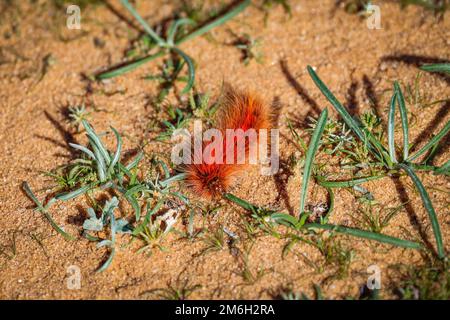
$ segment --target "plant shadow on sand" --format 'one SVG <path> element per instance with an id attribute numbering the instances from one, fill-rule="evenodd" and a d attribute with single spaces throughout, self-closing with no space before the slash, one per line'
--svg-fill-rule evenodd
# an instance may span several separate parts
<path id="1" fill-rule="evenodd" d="M 398 54 L 394 55 L 388 55 L 381 58 L 381 62 L 399 62 L 416 67 L 420 67 L 425 64 L 449 63 L 450 63 L 450 60 L 433 57 L 417 55 L 407 54 Z M 450 76 L 446 74 L 438 73 L 433 74 L 442 79 L 448 84 L 450 84 Z"/>

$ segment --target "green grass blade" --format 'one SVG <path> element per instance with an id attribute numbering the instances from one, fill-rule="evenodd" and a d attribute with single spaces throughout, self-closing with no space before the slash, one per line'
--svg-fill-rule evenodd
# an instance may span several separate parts
<path id="1" fill-rule="evenodd" d="M 441 232 L 439 224 L 434 208 L 427 192 L 425 188 L 420 180 L 413 170 L 409 166 L 404 164 L 400 164 L 400 167 L 405 170 L 410 177 L 414 183 L 421 196 L 423 204 L 428 213 L 431 223 L 433 231 L 436 241 L 438 255 L 441 259 L 445 258 L 445 254 Z"/>
<path id="2" fill-rule="evenodd" d="M 317 122 L 316 128 L 313 133 L 306 155 L 304 168 L 303 171 L 303 176 L 301 192 L 299 216 L 304 212 L 305 205 L 307 194 L 309 182 L 313 164 L 314 159 L 317 151 L 320 145 L 320 141 L 327 121 L 328 111 L 326 107 L 322 112 Z"/>
<path id="3" fill-rule="evenodd" d="M 329 203 L 328 208 L 326 214 L 321 220 L 322 223 L 326 223 L 334 209 L 335 197 L 332 188 L 326 188 L 327 191 L 329 195 Z"/>
<path id="4" fill-rule="evenodd" d="M 423 65 L 419 68 L 422 70 L 429 72 L 440 72 L 450 74 L 450 63 L 439 63 L 437 64 L 431 64 Z"/>
<path id="5" fill-rule="evenodd" d="M 150 222 L 151 216 L 157 212 L 161 207 L 164 203 L 164 199 L 160 199 L 153 209 L 149 210 L 147 210 L 147 212 L 143 222 L 136 227 L 132 232 L 132 236 L 136 236 L 141 233 L 145 226 Z"/>
<path id="6" fill-rule="evenodd" d="M 395 91 L 391 99 L 389 112 L 388 121 L 388 138 L 389 154 L 390 158 L 393 163 L 397 163 L 397 161 L 395 153 L 395 141 L 394 137 L 395 129 L 395 110 L 396 104 L 397 94 Z"/>
<path id="7" fill-rule="evenodd" d="M 450 160 L 448 160 L 448 161 L 444 163 L 444 164 L 434 171 L 435 174 L 448 174 L 450 171 Z"/>
<path id="8" fill-rule="evenodd" d="M 190 91 L 194 84 L 195 78 L 195 69 L 194 64 L 191 58 L 185 53 L 181 50 L 175 47 L 171 49 L 181 56 L 186 62 L 188 66 L 188 82 L 184 89 L 183 89 L 181 93 L 184 94 L 188 93 Z"/>
<path id="9" fill-rule="evenodd" d="M 187 175 L 185 173 L 182 173 L 175 175 L 169 178 L 159 182 L 161 186 L 165 187 L 168 186 L 174 182 L 183 180 L 185 179 Z"/>
<path id="10" fill-rule="evenodd" d="M 69 147 L 70 146 L 75 149 L 79 150 L 85 153 L 94 160 L 97 161 L 97 160 L 94 154 L 87 148 L 83 146 L 77 144 L 69 143 Z"/>
<path id="11" fill-rule="evenodd" d="M 173 46 L 175 41 L 176 34 L 180 26 L 189 24 L 190 25 L 195 25 L 195 21 L 191 19 L 187 18 L 182 18 L 172 23 L 169 29 L 167 37 L 167 43 L 171 46 Z"/>
<path id="12" fill-rule="evenodd" d="M 134 186 L 129 189 L 125 190 L 123 190 L 124 192 L 124 196 L 131 196 L 138 193 L 148 191 L 148 186 L 147 186 L 144 184 L 139 184 Z"/>
<path id="13" fill-rule="evenodd" d="M 250 203 L 244 200 L 229 193 L 225 193 L 223 197 L 233 202 L 243 208 L 249 211 L 254 211 L 258 208 L 257 207 Z"/>
<path id="14" fill-rule="evenodd" d="M 134 212 L 135 210 L 135 215 L 136 221 L 138 221 L 140 220 L 141 212 L 141 208 L 135 196 L 134 195 L 130 195 L 126 194 L 124 196 L 133 208 Z"/>
<path id="15" fill-rule="evenodd" d="M 273 212 L 270 216 L 273 221 L 278 224 L 284 225 L 288 227 L 297 228 L 299 224 L 299 220 L 293 216 L 283 213 L 277 212 Z M 256 212 L 260 208 L 250 203 L 245 200 L 231 194 L 226 192 L 223 197 L 233 202 L 244 209 L 251 212 Z"/>
<path id="16" fill-rule="evenodd" d="M 120 156 L 122 148 L 122 139 L 117 130 L 112 127 L 111 126 L 112 131 L 113 131 L 117 141 L 117 146 L 116 151 L 110 165 L 108 169 L 108 172 L 109 174 L 113 172 L 115 165 L 118 163 Z"/>
<path id="17" fill-rule="evenodd" d="M 126 8 L 141 25 L 144 29 L 150 36 L 158 45 L 159 46 L 164 46 L 165 42 L 147 23 L 138 13 L 134 8 L 129 2 L 128 0 L 121 0 L 122 5 Z"/>
<path id="18" fill-rule="evenodd" d="M 144 57 L 125 64 L 121 64 L 118 66 L 113 67 L 106 71 L 99 73 L 94 77 L 98 80 L 102 80 L 111 78 L 119 76 L 132 71 L 136 69 L 142 65 L 146 63 L 156 59 L 164 55 L 166 52 L 164 49 L 154 54 Z"/>
<path id="19" fill-rule="evenodd" d="M 89 137 L 88 139 L 90 143 L 94 153 L 96 161 L 97 167 L 97 171 L 99 179 L 103 182 L 106 180 L 107 172 L 107 171 L 104 159 L 99 150 L 91 138 Z"/>
<path id="20" fill-rule="evenodd" d="M 141 152 L 127 165 L 126 164 L 126 169 L 129 170 L 130 170 L 137 166 L 142 159 L 143 159 L 145 153 Z"/>
<path id="21" fill-rule="evenodd" d="M 407 159 L 409 155 L 409 128 L 407 116 L 407 112 L 405 104 L 405 100 L 400 86 L 398 82 L 394 82 L 394 89 L 397 95 L 397 100 L 401 117 L 402 124 L 403 138 L 403 159 Z"/>
<path id="22" fill-rule="evenodd" d="M 109 267 L 113 260 L 115 253 L 115 248 L 111 248 L 111 250 L 110 254 L 108 258 L 105 262 L 100 268 L 96 270 L 96 273 L 100 273 L 104 271 Z"/>
<path id="23" fill-rule="evenodd" d="M 270 216 L 272 220 L 276 222 L 277 224 L 281 224 L 289 227 L 296 228 L 297 228 L 299 224 L 299 220 L 295 218 L 295 217 L 288 214 L 282 213 L 275 213 Z"/>
<path id="24" fill-rule="evenodd" d="M 111 159 L 109 154 L 107 150 L 96 133 L 95 132 L 91 125 L 86 120 L 82 120 L 82 123 L 86 131 L 88 137 L 92 145 L 92 147 L 96 146 L 102 157 L 108 166 L 111 162 Z"/>
<path id="25" fill-rule="evenodd" d="M 328 224 L 309 223 L 304 225 L 304 228 L 311 229 L 319 229 L 332 231 L 337 232 L 343 234 L 376 241 L 393 245 L 399 247 L 415 249 L 423 249 L 423 246 L 419 243 L 401 239 L 386 235 L 358 229 L 344 226 Z"/>
<path id="26" fill-rule="evenodd" d="M 212 21 L 203 26 L 182 38 L 176 41 L 177 45 L 190 40 L 196 37 L 200 36 L 214 28 L 223 24 L 234 17 L 245 9 L 251 2 L 251 0 L 244 0 L 239 4 L 223 15 Z"/>
<path id="27" fill-rule="evenodd" d="M 450 121 L 448 122 L 447 122 L 443 129 L 427 143 L 418 151 L 413 155 L 408 158 L 407 161 L 409 162 L 413 161 L 419 157 L 434 146 L 436 144 L 450 131 Z"/>
<path id="28" fill-rule="evenodd" d="M 362 141 L 367 144 L 368 144 L 368 148 L 371 153 L 379 160 L 384 163 L 386 163 L 388 167 L 392 167 L 392 162 L 389 155 L 388 151 L 385 149 L 380 140 L 379 140 L 365 127 L 363 127 L 364 133 L 367 137 L 367 141 Z"/>
<path id="29" fill-rule="evenodd" d="M 371 176 L 352 180 L 342 181 L 328 181 L 321 178 L 317 178 L 317 183 L 321 186 L 328 188 L 343 188 L 352 187 L 366 182 L 380 179 L 386 177 L 386 175 L 378 175 L 374 176 Z"/>
<path id="30" fill-rule="evenodd" d="M 164 173 L 165 180 L 166 179 L 170 178 L 170 172 L 168 167 L 163 161 L 159 160 L 157 160 L 156 163 L 158 163 L 161 167 Z"/>
<path id="31" fill-rule="evenodd" d="M 96 186 L 96 183 L 94 183 L 82 187 L 71 192 L 59 194 L 55 196 L 55 199 L 58 200 L 65 201 L 70 200 L 79 196 L 89 191 L 94 187 Z"/>
<path id="32" fill-rule="evenodd" d="M 65 232 L 53 219 L 49 213 L 43 206 L 42 204 L 37 198 L 32 191 L 27 182 L 23 182 L 22 187 L 25 192 L 32 201 L 36 204 L 37 208 L 37 210 L 41 212 L 48 221 L 53 228 L 67 240 L 75 240 L 75 237 Z"/>
<path id="33" fill-rule="evenodd" d="M 348 126 L 358 137 L 361 141 L 365 141 L 366 138 L 363 132 L 360 128 L 358 123 L 356 122 L 342 105 L 318 76 L 311 66 L 308 66 L 307 69 L 311 77 L 315 83 L 322 93 L 328 100 L 338 112 L 344 121 Z"/>

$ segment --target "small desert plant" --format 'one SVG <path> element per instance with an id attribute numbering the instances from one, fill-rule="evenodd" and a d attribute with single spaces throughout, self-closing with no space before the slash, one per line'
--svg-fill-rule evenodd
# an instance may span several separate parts
<path id="1" fill-rule="evenodd" d="M 116 219 L 113 212 L 118 208 L 119 200 L 114 196 L 110 201 L 106 201 L 105 205 L 99 218 L 97 216 L 93 208 L 88 208 L 89 218 L 83 222 L 83 228 L 85 233 L 85 237 L 89 240 L 98 242 L 97 247 L 99 248 L 104 246 L 109 247 L 111 251 L 109 257 L 101 267 L 96 271 L 99 272 L 104 271 L 111 263 L 115 254 L 116 233 L 131 233 L 131 228 L 127 219 Z M 101 232 L 109 223 L 110 239 L 101 239 L 93 236 L 88 232 Z"/>
<path id="2" fill-rule="evenodd" d="M 206 244 L 206 248 L 201 252 L 205 254 L 209 252 L 220 251 L 224 249 L 226 245 L 225 238 L 225 233 L 221 227 L 219 227 L 214 231 L 206 235 L 203 239 L 204 243 Z"/>
<path id="3" fill-rule="evenodd" d="M 236 39 L 233 43 L 233 46 L 240 50 L 242 54 L 242 58 L 241 59 L 244 65 L 248 65 L 253 59 L 258 63 L 263 63 L 263 55 L 259 49 L 262 43 L 262 39 L 253 37 L 249 34 L 245 33 L 241 35 L 237 35 L 231 32 Z"/>
<path id="4" fill-rule="evenodd" d="M 115 233 L 131 233 L 146 243 L 145 248 L 152 246 L 170 230 L 173 224 L 169 223 L 169 217 L 163 221 L 157 220 L 151 220 L 156 212 L 164 206 L 177 200 L 187 204 L 187 198 L 181 194 L 172 190 L 167 184 L 171 180 L 167 166 L 162 161 L 156 161 L 163 169 L 166 181 L 160 181 L 159 174 L 146 181 L 139 179 L 137 167 L 143 156 L 142 152 L 126 165 L 122 164 L 120 160 L 122 151 L 122 138 L 115 129 L 111 128 L 116 138 L 117 146 L 115 153 L 108 151 L 102 142 L 100 137 L 86 120 L 82 120 L 82 124 L 85 128 L 89 143 L 88 147 L 75 144 L 69 144 L 74 148 L 82 152 L 83 157 L 73 160 L 71 164 L 65 167 L 66 171 L 58 175 L 53 175 L 63 191 L 48 200 L 45 205 L 39 201 L 27 183 L 23 182 L 23 189 L 37 206 L 36 210 L 40 211 L 46 218 L 55 230 L 67 240 L 75 240 L 73 236 L 68 233 L 54 221 L 49 211 L 50 206 L 57 201 L 67 201 L 85 194 L 89 196 L 92 202 L 96 203 L 92 195 L 96 192 L 102 192 L 108 189 L 116 194 L 120 194 L 133 208 L 135 215 L 136 226 L 131 225 L 123 219 L 115 221 L 113 211 L 117 208 L 119 201 L 117 197 L 106 203 L 100 218 L 97 218 L 93 208 L 88 209 L 89 217 L 84 224 L 84 236 L 91 241 L 100 241 L 98 246 L 108 246 L 111 250 L 110 258 L 100 267 L 99 271 L 103 271 L 111 264 L 115 251 Z M 93 236 L 89 232 L 100 232 L 109 222 L 111 238 L 103 240 Z M 145 204 L 147 208 L 145 216 L 141 218 L 141 208 Z M 161 229 L 161 223 L 165 223 L 165 229 Z"/>
<path id="5" fill-rule="evenodd" d="M 15 230 L 11 235 L 11 239 L 9 243 L 10 244 L 4 245 L 6 244 L 0 244 L 0 257 L 4 257 L 7 261 L 14 259 L 17 253 L 17 245 L 16 243 L 17 233 Z"/>
<path id="6" fill-rule="evenodd" d="M 164 127 L 162 132 L 159 133 L 156 139 L 158 141 L 165 141 L 170 140 L 173 135 L 175 131 L 181 129 L 185 127 L 190 119 L 190 115 L 183 110 L 179 108 L 175 108 L 170 104 L 166 110 L 170 118 L 161 122 Z"/>
<path id="7" fill-rule="evenodd" d="M 74 128 L 75 128 L 76 132 L 79 132 L 79 129 L 82 124 L 83 119 L 84 120 L 88 121 L 91 114 L 90 112 L 86 110 L 86 108 L 84 104 L 81 105 L 69 106 L 67 110 L 67 120 L 70 126 Z"/>
<path id="8" fill-rule="evenodd" d="M 160 36 L 138 13 L 128 0 L 121 0 L 122 5 L 130 12 L 143 28 L 158 51 L 136 59 L 130 62 L 114 67 L 110 70 L 97 74 L 96 78 L 100 80 L 115 77 L 131 71 L 141 66 L 146 63 L 169 54 L 179 56 L 186 64 L 188 68 L 188 75 L 187 84 L 181 93 L 188 93 L 194 84 L 195 78 L 195 69 L 193 60 L 183 51 L 178 47 L 183 43 L 208 32 L 212 29 L 227 22 L 246 8 L 250 4 L 250 0 L 243 1 L 226 13 L 198 28 L 193 30 L 189 33 L 180 35 L 179 31 L 184 27 L 190 25 L 196 25 L 195 21 L 189 18 L 181 18 L 173 22 L 168 29 L 165 39 Z M 184 64 L 180 64 L 177 69 L 177 75 L 180 71 Z M 173 77 L 170 82 L 176 81 Z"/>
<path id="9" fill-rule="evenodd" d="M 394 208 L 385 208 L 379 204 L 370 202 L 363 203 L 358 209 L 357 213 L 354 217 L 361 225 L 375 233 L 380 233 L 384 228 L 388 226 L 389 222 L 404 208 L 404 203 Z"/>
<path id="10" fill-rule="evenodd" d="M 175 286 L 169 283 L 166 288 L 159 288 L 145 291 L 140 295 L 151 295 L 157 298 L 164 300 L 185 300 L 195 291 L 201 288 L 201 285 L 190 285 L 188 280 L 183 281 L 177 280 Z"/>
<path id="11" fill-rule="evenodd" d="M 170 91 L 170 90 L 174 88 L 176 82 L 186 82 L 189 80 L 185 77 L 179 76 L 185 64 L 185 60 L 175 59 L 171 57 L 163 63 L 161 69 L 161 73 L 156 75 L 148 75 L 144 77 L 145 80 L 154 81 L 159 84 L 159 92 L 154 102 L 158 105 L 164 102 Z"/>
<path id="12" fill-rule="evenodd" d="M 210 104 L 210 97 L 209 93 L 202 94 L 198 93 L 194 93 L 195 87 L 193 91 L 192 89 L 189 96 L 189 106 L 192 112 L 195 117 L 206 121 L 207 124 L 210 125 L 213 123 L 213 117 L 217 111 L 220 105 L 218 101 Z"/>
<path id="13" fill-rule="evenodd" d="M 133 235 L 144 242 L 146 244 L 138 250 L 140 252 L 147 251 L 151 253 L 151 249 L 155 247 L 163 251 L 166 250 L 161 243 L 167 234 L 173 230 L 173 227 L 177 221 L 179 216 L 178 210 L 172 209 L 167 210 L 164 214 L 154 217 L 156 211 L 154 207 L 146 216 L 145 221 L 138 227 L 133 231 Z"/>
<path id="14" fill-rule="evenodd" d="M 428 264 L 420 266 L 402 265 L 398 265 L 392 266 L 400 272 L 400 278 L 393 291 L 400 299 L 409 300 L 450 300 L 450 272 L 447 265 L 442 263 L 434 266 Z"/>

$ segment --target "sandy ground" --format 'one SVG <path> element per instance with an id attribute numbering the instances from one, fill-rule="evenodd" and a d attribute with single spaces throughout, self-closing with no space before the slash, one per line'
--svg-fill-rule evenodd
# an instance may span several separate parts
<path id="1" fill-rule="evenodd" d="M 284 288 L 311 293 L 313 283 L 320 284 L 327 298 L 342 298 L 348 295 L 356 296 L 367 278 L 366 267 L 376 263 L 382 270 L 382 294 L 389 298 L 391 282 L 395 275 L 389 266 L 396 264 L 422 264 L 422 258 L 416 251 L 400 249 L 352 238 L 340 237 L 343 245 L 355 253 L 348 277 L 333 279 L 335 268 L 326 265 L 323 272 L 316 272 L 301 255 L 321 265 L 323 258 L 317 250 L 305 244 L 298 244 L 284 259 L 281 252 L 286 242 L 267 236 L 258 237 L 248 258 L 249 269 L 254 273 L 265 269 L 263 276 L 252 284 L 242 278 L 243 261 L 229 249 L 198 255 L 206 247 L 203 241 L 178 240 L 175 234 L 165 239 L 166 253 L 155 249 L 150 257 L 136 253 L 137 243 L 127 246 L 124 239 L 110 268 L 104 273 L 94 273 L 108 254 L 83 238 L 68 243 L 54 231 L 21 190 L 22 181 L 28 181 L 41 199 L 51 192 L 52 182 L 41 174 L 72 158 L 67 142 L 86 142 L 84 134 L 71 134 L 61 112 L 63 106 L 87 101 L 100 109 L 90 117 L 96 129 L 102 131 L 112 126 L 124 135 L 125 150 L 134 150 L 144 141 L 149 141 L 145 148 L 146 154 L 170 152 L 170 145 L 152 142 L 154 135 L 147 130 L 154 111 L 148 101 L 158 92 L 155 83 L 142 80 L 142 76 L 158 70 L 158 62 L 151 63 L 136 71 L 107 83 L 89 86 L 82 74 L 90 74 L 121 60 L 131 38 L 138 34 L 113 11 L 124 12 L 117 1 L 111 1 L 109 6 L 89 7 L 82 12 L 82 30 L 66 30 L 64 11 L 57 12 L 43 0 L 34 5 L 22 2 L 18 9 L 11 8 L 1 13 L 0 24 L 0 164 L 0 244 L 7 254 L 0 255 L 0 297 L 4 299 L 57 299 L 158 298 L 150 290 L 181 285 L 187 281 L 189 286 L 201 285 L 189 297 L 195 299 L 274 298 Z M 347 14 L 332 1 L 300 1 L 292 1 L 292 18 L 288 19 L 281 7 L 272 10 L 266 27 L 260 10 L 250 8 L 231 22 L 212 31 L 215 41 L 200 37 L 181 46 L 197 63 L 197 87 L 217 98 L 223 79 L 239 88 L 252 88 L 268 102 L 278 99 L 283 108 L 280 124 L 282 134 L 281 151 L 284 161 L 294 150 L 286 124 L 288 118 L 305 123 L 307 116 L 316 116 L 328 105 L 306 72 L 306 65 L 312 65 L 336 95 L 354 114 L 370 109 L 370 101 L 374 101 L 374 109 L 386 120 L 388 101 L 386 90 L 390 90 L 395 79 L 404 84 L 412 84 L 418 71 L 416 64 L 430 61 L 434 58 L 450 59 L 450 27 L 448 18 L 438 23 L 432 15 L 414 7 L 401 10 L 397 4 L 381 3 L 382 30 L 369 30 L 361 17 Z M 408 205 L 383 232 L 394 236 L 420 239 L 420 229 L 434 243 L 429 220 L 418 195 L 406 177 L 396 181 L 389 179 L 368 183 L 367 187 L 381 203 L 389 207 L 409 199 Z M 275 177 L 261 177 L 256 169 L 240 180 L 231 192 L 251 202 L 293 212 L 298 211 L 301 176 L 297 166 L 291 174 L 286 171 Z M 424 110 L 408 105 L 416 117 L 411 130 L 411 140 L 422 144 L 450 119 L 448 104 L 440 103 Z M 420 174 L 426 187 L 435 187 L 429 191 L 441 224 L 445 246 L 449 250 L 450 227 L 448 194 L 450 181 L 444 177 Z M 75 201 L 57 204 L 51 209 L 56 221 L 72 234 L 79 234 L 87 205 L 85 197 Z M 262 40 L 263 63 L 252 62 L 246 67 L 241 61 L 241 51 L 227 44 L 233 41 L 228 29 L 236 33 L 248 33 Z M 225 208 L 206 222 L 211 229 L 224 226 L 244 237 L 241 218 L 244 211 L 224 201 Z M 351 215 L 355 213 L 357 204 L 349 192 L 342 190 L 336 193 L 336 207 L 330 222 L 352 225 Z M 138 1 L 138 10 L 154 24 L 170 15 L 174 7 L 173 1 Z M 429 101 L 445 99 L 450 95 L 448 81 L 436 75 L 422 74 L 421 89 L 429 95 Z M 70 265 L 79 266 L 82 276 L 80 290 L 69 290 L 66 285 Z M 318 201 L 321 195 L 318 186 L 312 186 L 311 202 Z M 448 143 L 436 162 L 443 163 L 449 156 Z M 13 238 L 17 249 L 12 255 Z"/>

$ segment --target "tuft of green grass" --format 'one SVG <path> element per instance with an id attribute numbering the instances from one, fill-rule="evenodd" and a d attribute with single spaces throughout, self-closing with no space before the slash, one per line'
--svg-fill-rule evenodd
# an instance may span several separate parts
<path id="1" fill-rule="evenodd" d="M 354 259 L 354 251 L 343 246 L 340 241 L 334 241 L 334 237 L 327 237 L 323 238 L 319 238 L 314 244 L 323 256 L 325 260 L 325 267 L 330 265 L 336 268 L 336 272 L 333 277 L 341 279 L 348 276 L 349 271 L 351 263 Z"/>
<path id="2" fill-rule="evenodd" d="M 156 138 L 157 141 L 165 141 L 170 140 L 176 130 L 179 130 L 186 127 L 189 120 L 190 120 L 191 116 L 190 114 L 179 108 L 175 108 L 170 104 L 166 111 L 169 116 L 169 120 L 162 120 L 161 124 L 164 127 L 162 132 L 160 132 Z"/>
<path id="3" fill-rule="evenodd" d="M 206 248 L 202 251 L 203 254 L 210 253 L 208 252 L 220 251 L 224 249 L 226 245 L 225 238 L 225 234 L 222 228 L 220 227 L 213 231 L 213 232 L 206 235 L 203 239 L 204 243 L 206 244 Z"/>
<path id="4" fill-rule="evenodd" d="M 381 233 L 382 230 L 388 226 L 390 221 L 396 216 L 400 213 L 404 206 L 404 203 L 394 208 L 386 208 L 376 203 L 367 202 L 364 203 L 358 208 L 357 213 L 354 217 L 364 228 L 376 233 Z"/>
<path id="5" fill-rule="evenodd" d="M 248 256 L 249 255 L 245 255 L 245 257 L 243 257 L 244 262 L 243 263 L 243 267 L 240 273 L 240 274 L 243 279 L 245 284 L 248 285 L 252 285 L 259 281 L 263 276 L 267 274 L 269 270 L 268 270 L 261 268 L 256 268 L 256 270 L 252 270 L 249 265 Z"/>
<path id="6" fill-rule="evenodd" d="M 169 283 L 167 288 L 159 288 L 145 291 L 140 294 L 142 296 L 151 295 L 159 299 L 166 300 L 187 300 L 191 294 L 202 287 L 201 285 L 190 285 L 188 279 L 183 282 L 177 280 L 177 284 L 173 285 Z"/>
<path id="7" fill-rule="evenodd" d="M 420 86 L 420 82 L 423 72 L 418 72 L 413 83 L 411 84 L 406 84 L 405 89 L 406 95 L 405 93 L 405 98 L 409 104 L 414 106 L 419 109 L 424 109 L 430 107 L 439 103 L 443 103 L 448 101 L 450 99 L 432 100 L 432 94 L 425 91 L 426 90 L 421 90 Z M 439 65 L 423 65 L 421 68 L 422 70 L 432 72 L 443 72 Z M 437 66 L 437 68 L 434 67 Z"/>
<path id="8" fill-rule="evenodd" d="M 175 59 L 171 57 L 163 63 L 161 69 L 161 73 L 156 75 L 148 75 L 144 77 L 145 80 L 154 81 L 159 84 L 159 92 L 155 100 L 155 104 L 159 105 L 164 102 L 169 93 L 175 86 L 175 82 L 186 82 L 189 80 L 185 77 L 180 76 L 180 72 L 181 72 L 185 64 L 185 60 Z"/>
<path id="9" fill-rule="evenodd" d="M 351 129 L 348 129 L 345 122 L 328 119 L 324 129 L 321 146 L 324 152 L 329 155 L 338 157 L 340 168 L 348 170 L 353 174 L 357 174 L 369 170 L 372 176 L 380 173 L 380 169 L 384 164 L 374 157 L 369 150 L 369 145 L 356 139 Z M 363 112 L 360 120 L 363 126 L 367 128 L 368 132 L 379 140 L 384 136 L 381 130 L 381 119 L 372 112 Z M 318 123 L 316 119 L 311 119 L 310 127 L 314 131 Z"/>
<path id="10" fill-rule="evenodd" d="M 282 235 L 277 229 L 278 224 L 272 219 L 272 215 L 277 213 L 276 211 L 254 206 L 249 204 L 244 200 L 236 197 L 230 194 L 225 194 L 224 197 L 231 201 L 236 203 L 247 210 L 251 212 L 251 217 L 245 216 L 243 219 L 244 229 L 250 239 L 252 239 L 262 234 L 268 235 L 276 238 L 281 239 Z"/>
<path id="11" fill-rule="evenodd" d="M 218 101 L 210 104 L 210 94 L 208 93 L 202 94 L 198 93 L 194 93 L 194 90 L 191 90 L 189 97 L 189 107 L 192 112 L 194 116 L 200 119 L 205 120 L 208 125 L 212 125 L 214 120 L 213 121 L 213 117 L 217 111 L 220 105 Z"/>
<path id="12" fill-rule="evenodd" d="M 393 290 L 394 294 L 400 299 L 405 300 L 450 300 L 450 270 L 444 265 L 433 266 L 429 265 L 418 266 L 406 265 L 399 265 L 394 267 L 400 272 L 400 278 Z"/>
<path id="13" fill-rule="evenodd" d="M 253 249 L 255 242 L 251 241 L 243 243 L 244 247 L 243 246 L 243 251 L 239 250 L 239 254 L 240 266 L 238 273 L 242 278 L 244 282 L 240 285 L 253 285 L 257 282 L 269 272 L 274 270 L 260 267 L 252 268 L 250 264 L 250 255 Z"/>
<path id="14" fill-rule="evenodd" d="M 70 126 L 74 128 L 78 133 L 80 128 L 82 124 L 83 120 L 88 121 L 91 114 L 91 112 L 87 111 L 85 105 L 83 104 L 81 105 L 69 106 L 67 112 L 67 120 Z"/>
<path id="15" fill-rule="evenodd" d="M 173 231 L 173 226 L 177 223 L 179 216 L 179 211 L 175 209 L 169 209 L 163 214 L 156 217 L 154 216 L 159 208 L 158 204 L 153 208 L 149 209 L 144 222 L 137 228 L 133 231 L 133 235 L 139 239 L 144 242 L 144 246 L 140 248 L 138 252 L 148 251 L 151 255 L 152 251 L 151 250 L 155 247 L 162 251 L 166 251 L 166 248 L 162 246 L 162 242 L 169 232 Z M 159 202 L 160 205 L 163 202 Z"/>
<path id="16" fill-rule="evenodd" d="M 263 63 L 263 55 L 260 49 L 262 43 L 262 39 L 253 37 L 249 34 L 245 33 L 241 35 L 236 35 L 230 31 L 236 39 L 233 43 L 233 46 L 240 50 L 242 53 L 242 62 L 247 66 L 253 60 L 260 64 Z"/>
<path id="17" fill-rule="evenodd" d="M 17 253 L 16 237 L 17 231 L 13 231 L 11 235 L 10 242 L 11 243 L 7 245 L 1 244 L 0 247 L 0 256 L 2 256 L 6 258 L 8 260 L 13 260 Z"/>

